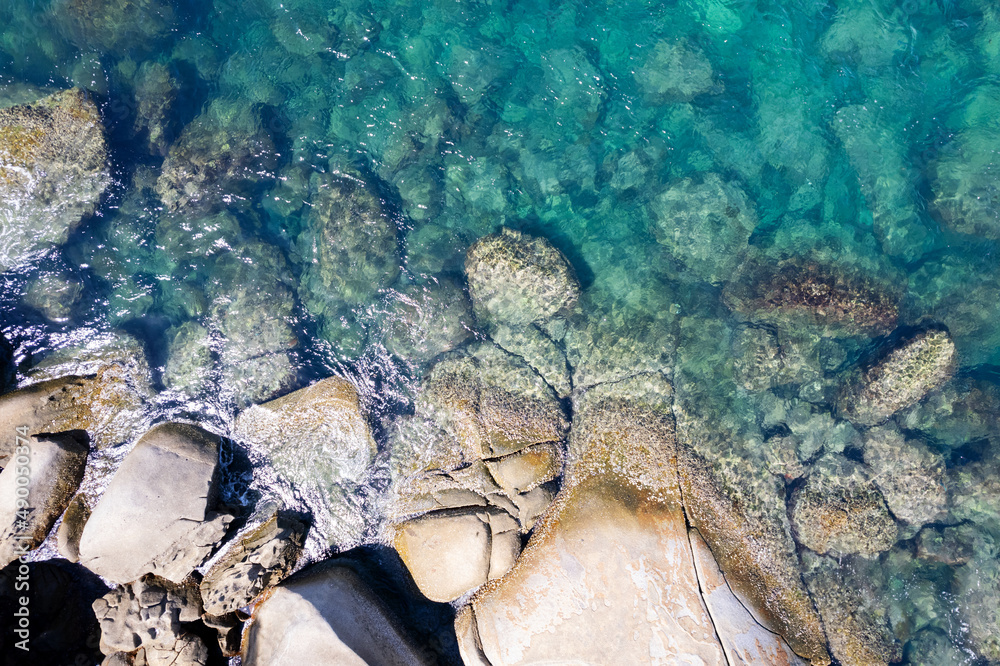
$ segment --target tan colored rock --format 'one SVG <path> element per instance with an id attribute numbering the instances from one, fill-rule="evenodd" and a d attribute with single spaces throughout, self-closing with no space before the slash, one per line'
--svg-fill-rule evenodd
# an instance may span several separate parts
<path id="1" fill-rule="evenodd" d="M 69 561 L 74 563 L 79 561 L 79 543 L 86 523 L 90 516 L 91 511 L 83 494 L 77 494 L 70 502 L 63 515 L 61 524 L 57 531 L 57 548 L 60 554 Z"/>
<path id="2" fill-rule="evenodd" d="M 549 663 L 692 663 L 721 664 L 726 660 L 700 593 L 675 469 L 671 464 L 675 448 L 672 418 L 607 399 L 587 409 L 574 429 L 574 450 L 579 451 L 569 484 L 536 528 L 527 547 L 508 574 L 478 592 L 456 626 L 462 652 L 468 662 L 501 665 Z"/>
<path id="3" fill-rule="evenodd" d="M 680 446 L 678 453 L 678 469 L 688 519 L 710 546 L 733 591 L 765 626 L 780 634 L 797 654 L 816 665 L 829 664 L 824 630 L 808 592 L 802 582 L 794 545 L 780 527 L 771 525 L 740 509 L 712 473 L 708 464 L 687 446 Z"/>
<path id="4" fill-rule="evenodd" d="M 807 662 L 793 652 L 781 636 L 769 630 L 759 623 L 731 590 L 710 549 L 697 530 L 691 529 L 689 533 L 696 568 L 703 597 L 723 646 L 730 666 L 806 666 Z"/>
<path id="5" fill-rule="evenodd" d="M 382 666 L 414 666 L 431 663 L 408 640 L 374 594 L 350 568 L 330 562 L 315 565 L 279 585 L 254 609 L 253 620 L 244 636 L 242 663 L 248 666 L 287 666 L 291 664 L 308 664 L 312 666 L 365 666 L 373 663 Z"/>
<path id="6" fill-rule="evenodd" d="M 499 511 L 467 508 L 450 511 L 433 512 L 395 526 L 394 546 L 421 592 L 431 601 L 450 602 L 485 583 L 506 573 L 520 552 L 519 524 L 508 515 Z"/>
<path id="7" fill-rule="evenodd" d="M 335 483 L 341 480 L 355 480 L 361 477 L 376 452 L 377 447 L 361 407 L 358 394 L 353 384 L 341 377 L 329 377 L 285 396 L 248 408 L 237 417 L 234 430 L 235 436 L 266 453 L 279 473 L 286 475 L 291 482 L 306 478 L 318 479 L 323 483 Z"/>
<path id="8" fill-rule="evenodd" d="M 560 447 L 553 443 L 546 443 L 524 449 L 510 456 L 484 461 L 490 473 L 504 491 L 510 496 L 528 492 L 558 476 L 562 467 L 562 455 Z"/>

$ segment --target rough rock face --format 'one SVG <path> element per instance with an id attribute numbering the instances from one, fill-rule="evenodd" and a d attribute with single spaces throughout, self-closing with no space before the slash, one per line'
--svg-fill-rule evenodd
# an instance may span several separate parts
<path id="1" fill-rule="evenodd" d="M 101 649 L 106 655 L 118 651 L 131 652 L 140 647 L 157 650 L 172 650 L 184 632 L 183 624 L 199 620 L 202 610 L 197 588 L 193 585 L 177 585 L 148 574 L 131 584 L 113 590 L 92 604 L 101 628 Z"/>
<path id="2" fill-rule="evenodd" d="M 861 275 L 843 271 L 834 266 L 800 258 L 787 258 L 778 262 L 752 254 L 740 267 L 723 291 L 723 300 L 729 307 L 752 320 L 787 326 L 791 329 L 807 326 L 829 335 L 885 334 L 895 327 L 898 316 L 898 295 L 887 285 L 881 285 Z"/>
<path id="3" fill-rule="evenodd" d="M 867 468 L 837 454 L 827 454 L 816 463 L 803 485 L 795 489 L 790 498 L 790 516 L 796 536 L 800 543 L 819 553 L 859 554 L 869 558 L 890 548 L 897 539 L 897 526 L 888 512 L 884 498 L 876 486 Z"/>
<path id="4" fill-rule="evenodd" d="M 310 183 L 310 205 L 303 214 L 304 229 L 296 241 L 297 257 L 304 267 L 298 294 L 306 307 L 325 322 L 324 334 L 335 341 L 334 327 L 339 326 L 339 315 L 345 304 L 352 305 L 371 300 L 379 290 L 390 286 L 398 277 L 401 262 L 398 252 L 396 225 L 371 187 L 354 174 L 338 174 L 314 175 Z"/>
<path id="5" fill-rule="evenodd" d="M 927 330 L 904 341 L 891 350 L 883 357 L 867 363 L 865 368 L 854 374 L 844 385 L 838 397 L 837 407 L 840 414 L 852 421 L 864 425 L 876 425 L 885 421 L 896 412 L 920 401 L 927 394 L 943 385 L 952 375 L 956 366 L 955 347 L 948 332 L 941 330 Z"/>
<path id="6" fill-rule="evenodd" d="M 73 88 L 44 98 L 34 103 L 0 109 L 0 252 L 0 270 L 5 270 L 25 260 L 30 253 L 63 243 L 84 216 L 92 214 L 102 194 L 110 182 L 105 132 L 98 109 L 83 90 Z"/>
<path id="7" fill-rule="evenodd" d="M 206 558 L 224 534 L 232 516 L 214 512 L 217 490 L 218 438 L 195 426 L 175 423 L 157 425 L 145 434 L 127 456 L 94 510 L 84 529 L 79 548 L 81 564 L 109 580 L 122 584 L 137 580 L 143 574 L 152 573 L 174 582 L 180 582 Z"/>
<path id="8" fill-rule="evenodd" d="M 90 516 L 91 511 L 83 494 L 77 494 L 70 501 L 62 517 L 62 521 L 57 532 L 57 548 L 61 556 L 67 560 L 74 563 L 79 561 L 79 544 L 86 523 Z"/>
<path id="9" fill-rule="evenodd" d="M 22 554 L 40 545 L 71 500 L 83 477 L 88 451 L 86 435 L 79 431 L 40 436 L 16 440 L 21 445 L 16 447 L 9 463 L 0 474 L 0 527 L 0 569 L 12 562 Z M 28 480 L 26 486 L 18 483 L 19 478 Z M 19 493 L 18 488 L 27 490 L 26 496 Z M 24 505 L 19 508 L 18 499 L 24 500 Z M 16 438 L 13 430 L 9 438 Z"/>
<path id="10" fill-rule="evenodd" d="M 234 427 L 234 437 L 265 456 L 281 480 L 308 496 L 312 508 L 316 513 L 316 528 L 328 539 L 344 545 L 359 538 L 364 528 L 359 513 L 351 503 L 354 484 L 362 480 L 377 449 L 354 385 L 341 377 L 331 377 L 277 399 L 251 407 L 238 415 Z"/>
<path id="11" fill-rule="evenodd" d="M 389 535 L 421 591 L 431 600 L 450 601 L 509 570 L 521 548 L 520 535 L 529 530 L 554 497 L 553 481 L 562 471 L 562 440 L 569 425 L 552 390 L 522 362 L 490 344 L 480 344 L 442 359 L 429 372 L 416 403 L 416 415 L 396 433 L 394 501 L 388 513 L 397 521 Z"/>
<path id="12" fill-rule="evenodd" d="M 250 530 L 229 546 L 228 552 L 207 571 L 200 585 L 205 612 L 218 616 L 224 615 L 245 606 L 267 588 L 280 582 L 294 566 L 303 543 L 306 527 L 293 518 L 277 512 L 260 525 Z"/>
<path id="13" fill-rule="evenodd" d="M 696 556 L 688 533 L 677 469 L 669 386 L 650 378 L 630 383 L 629 389 L 647 393 L 643 399 L 626 399 L 598 389 L 579 405 L 574 426 L 569 477 L 555 504 L 537 526 L 526 549 L 509 574 L 478 591 L 456 619 L 456 630 L 465 663 L 500 665 L 528 663 L 725 663 L 727 654 L 745 647 L 746 663 L 761 663 L 775 655 L 790 655 L 787 645 L 757 624 L 726 589 L 710 551 L 700 547 Z M 711 602 L 722 621 L 714 624 L 699 587 L 699 567 L 703 576 L 714 575 Z M 721 642 L 716 630 L 721 626 L 733 631 Z M 823 663 L 821 646 L 816 663 Z"/>
<path id="14" fill-rule="evenodd" d="M 907 438 L 895 428 L 887 425 L 869 430 L 865 435 L 864 460 L 871 467 L 875 483 L 881 491 L 889 508 L 896 518 L 917 526 L 942 519 L 946 513 L 948 502 L 945 480 L 945 461 L 941 455 L 933 452 L 927 445 L 917 440 Z"/>
<path id="15" fill-rule="evenodd" d="M 727 281 L 739 263 L 750 236 L 757 224 L 757 216 L 748 198 L 735 184 L 726 182 L 716 173 L 705 173 L 693 178 L 684 178 L 671 183 L 649 204 L 653 219 L 652 230 L 657 240 L 678 261 L 700 279 L 716 284 Z"/>
<path id="16" fill-rule="evenodd" d="M 275 167 L 275 149 L 270 137 L 260 126 L 259 120 L 249 109 L 229 108 L 226 102 L 216 101 L 183 130 L 180 137 L 170 148 L 157 181 L 156 190 L 166 208 L 171 211 L 211 210 L 220 208 L 242 195 L 248 187 L 266 177 Z"/>
<path id="17" fill-rule="evenodd" d="M 432 663 L 412 646 L 374 594 L 350 568 L 331 561 L 313 566 L 278 586 L 254 609 L 253 620 L 245 636 L 241 661 L 248 666 L 279 666 L 284 664 L 305 663 L 321 666 L 376 664 L 388 666 L 418 665 Z"/>
<path id="18" fill-rule="evenodd" d="M 864 562 L 848 559 L 841 563 L 831 557 L 816 555 L 807 551 L 803 555 L 804 577 L 826 628 L 832 654 L 843 664 L 883 665 L 901 660 L 901 646 L 892 634 L 887 611 L 878 591 L 872 589 L 870 572 L 866 571 Z"/>
<path id="19" fill-rule="evenodd" d="M 762 625 L 758 621 L 733 592 L 707 544 L 697 530 L 691 529 L 689 535 L 700 588 L 710 615 L 726 654 L 729 663 L 738 666 L 748 666 L 752 664 L 786 666 L 805 666 L 809 663 L 794 653 L 786 643 Z"/>
<path id="20" fill-rule="evenodd" d="M 544 238 L 538 238 L 504 227 L 500 232 L 480 238 L 466 253 L 465 270 L 475 311 L 480 319 L 505 323 L 511 325 L 525 325 L 550 318 L 562 309 L 572 306 L 579 298 L 580 286 L 570 265 L 564 256 Z"/>

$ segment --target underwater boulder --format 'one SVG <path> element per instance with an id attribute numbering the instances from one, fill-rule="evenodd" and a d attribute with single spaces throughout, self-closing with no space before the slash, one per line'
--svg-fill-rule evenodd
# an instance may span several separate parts
<path id="1" fill-rule="evenodd" d="M 796 538 L 803 545 L 818 553 L 855 554 L 871 557 L 890 548 L 896 542 L 898 530 L 895 521 L 889 513 L 884 497 L 875 485 L 872 473 L 865 467 L 838 454 L 831 453 L 824 456 L 813 465 L 803 485 L 795 488 L 789 499 L 789 513 Z"/>
<path id="2" fill-rule="evenodd" d="M 0 108 L 0 209 L 0 234 L 6 239 L 0 254 L 0 270 L 6 270 L 27 260 L 31 254 L 64 243 L 83 218 L 93 214 L 102 194 L 111 182 L 106 134 L 99 110 L 85 91 L 75 88 L 56 93 L 32 103 Z"/>
<path id="3" fill-rule="evenodd" d="M 897 322 L 899 297 L 894 288 L 870 278 L 859 272 L 801 257 L 789 257 L 776 260 L 751 252 L 723 290 L 723 300 L 728 307 L 754 321 L 769 323 L 792 330 L 805 326 L 827 335 L 882 335 L 893 329 Z"/>
<path id="4" fill-rule="evenodd" d="M 270 136 L 262 127 L 259 117 L 248 107 L 235 106 L 217 99 L 181 131 L 181 135 L 170 147 L 156 183 L 156 191 L 168 211 L 200 212 L 217 210 L 248 198 L 254 186 L 271 176 L 276 166 L 275 148 Z"/>
<path id="5" fill-rule="evenodd" d="M 198 427 L 177 423 L 164 423 L 149 430 L 126 457 L 94 509 L 84 529 L 79 548 L 81 564 L 103 577 L 120 584 L 130 583 L 146 573 L 152 573 L 176 583 L 181 581 L 206 559 L 223 536 L 232 517 L 216 511 L 218 486 L 219 438 Z"/>
<path id="6" fill-rule="evenodd" d="M 46 273 L 28 283 L 24 299 L 25 304 L 40 311 L 49 320 L 56 323 L 64 323 L 68 321 L 73 310 L 79 301 L 83 287 L 82 283 L 65 273 L 58 273 L 52 274 Z"/>
<path id="7" fill-rule="evenodd" d="M 337 345 L 342 314 L 372 299 L 383 289 L 392 285 L 399 275 L 401 262 L 399 255 L 396 224 L 369 183 L 353 172 L 336 170 L 327 174 L 313 174 L 309 189 L 310 195 L 309 204 L 302 217 L 303 230 L 295 241 L 295 259 L 302 265 L 302 274 L 298 289 L 300 299 L 309 311 L 320 319 L 322 335 Z"/>
<path id="8" fill-rule="evenodd" d="M 433 279 L 424 284 L 412 285 L 392 294 L 392 300 L 384 315 L 385 344 L 388 350 L 399 357 L 416 364 L 425 363 L 440 354 L 454 349 L 473 335 L 474 325 L 471 305 L 462 287 L 453 279 L 444 277 Z"/>
<path id="9" fill-rule="evenodd" d="M 505 227 L 500 232 L 480 238 L 467 252 L 465 266 L 470 294 L 478 318 L 487 321 L 495 321 L 512 325 L 525 325 L 549 319 L 558 312 L 572 306 L 579 298 L 580 286 L 570 264 L 562 254 L 544 238 L 536 237 Z"/>
<path id="10" fill-rule="evenodd" d="M 57 0 L 50 5 L 47 16 L 67 38 L 81 48 L 100 48 L 110 51 L 124 51 L 148 49 L 176 29 L 177 17 L 173 4 L 165 0 Z"/>
<path id="11" fill-rule="evenodd" d="M 653 234 L 670 255 L 698 278 L 714 284 L 726 282 L 739 264 L 748 241 L 758 222 L 754 207 L 744 192 L 734 183 L 725 181 L 717 174 L 708 172 L 670 182 L 649 204 Z"/>
<path id="12" fill-rule="evenodd" d="M 855 370 L 841 388 L 837 400 L 837 411 L 843 417 L 861 425 L 876 425 L 884 422 L 898 411 L 916 404 L 932 391 L 942 386 L 952 375 L 957 364 L 955 345 L 947 331 L 931 328 L 901 341 L 884 354 L 867 361 L 862 368 Z"/>
<path id="13" fill-rule="evenodd" d="M 136 74 L 134 82 L 136 103 L 136 133 L 144 131 L 148 152 L 153 155 L 166 156 L 171 138 L 170 115 L 172 106 L 177 96 L 179 85 L 165 64 L 154 61 L 148 61 L 143 63 Z"/>
<path id="14" fill-rule="evenodd" d="M 921 441 L 906 437 L 896 428 L 890 424 L 868 430 L 864 437 L 864 461 L 872 470 L 875 482 L 881 491 L 889 508 L 896 518 L 917 527 L 944 518 L 948 507 L 948 500 L 945 482 L 945 459 Z"/>
<path id="15" fill-rule="evenodd" d="M 637 84 L 650 100 L 659 104 L 691 101 L 695 97 L 702 94 L 717 94 L 722 92 L 723 84 L 715 80 L 710 62 L 699 48 L 689 44 L 684 39 L 673 42 L 662 40 L 655 43 L 644 63 L 632 72 Z"/>
<path id="16" fill-rule="evenodd" d="M 249 407 L 237 416 L 233 430 L 233 437 L 244 444 L 256 455 L 263 457 L 276 474 L 277 482 L 287 484 L 306 501 L 314 515 L 315 529 L 323 539 L 340 547 L 356 544 L 365 528 L 358 487 L 365 479 L 377 448 L 355 385 L 342 377 L 329 377 L 279 398 Z"/>
<path id="17" fill-rule="evenodd" d="M 901 647 L 890 626 L 890 615 L 883 592 L 873 582 L 877 577 L 877 562 L 848 557 L 835 558 L 804 551 L 802 557 L 804 578 L 826 629 L 832 654 L 841 664 L 863 664 L 867 666 L 883 666 L 901 661 L 902 656 Z"/>
<path id="18" fill-rule="evenodd" d="M 988 128 L 973 128 L 959 133 L 950 144 L 942 148 L 940 155 L 931 166 L 931 187 L 933 194 L 930 204 L 931 213 L 949 230 L 995 240 L 1000 239 L 1000 186 L 997 181 L 1000 176 L 996 162 L 996 153 L 1000 146 L 1000 133 Z"/>

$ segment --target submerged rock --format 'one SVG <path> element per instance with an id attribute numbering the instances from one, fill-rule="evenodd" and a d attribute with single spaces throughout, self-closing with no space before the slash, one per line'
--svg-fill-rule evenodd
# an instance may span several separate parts
<path id="1" fill-rule="evenodd" d="M 843 664 L 885 665 L 901 660 L 901 648 L 889 625 L 889 614 L 882 596 L 882 591 L 874 588 L 871 571 L 866 571 L 867 563 L 850 558 L 839 561 L 831 557 L 816 555 L 807 551 L 803 555 L 804 573 L 810 592 L 826 628 L 832 654 Z"/>
<path id="2" fill-rule="evenodd" d="M 303 495 L 316 515 L 316 528 L 326 540 L 342 548 L 355 544 L 366 527 L 358 502 L 356 485 L 364 479 L 377 448 L 354 385 L 341 377 L 329 377 L 307 387 L 271 401 L 250 407 L 237 416 L 232 436 L 266 459 L 281 480 Z"/>
<path id="3" fill-rule="evenodd" d="M 74 308 L 79 301 L 83 286 L 80 282 L 75 280 L 65 273 L 58 274 L 44 274 L 29 283 L 24 300 L 25 304 L 38 310 L 51 321 L 58 323 L 63 323 L 67 322 Z"/>
<path id="4" fill-rule="evenodd" d="M 253 619 L 246 633 L 242 653 L 242 663 L 248 666 L 275 666 L 292 663 L 306 663 L 318 666 L 339 666 L 345 664 L 378 664 L 386 666 L 414 666 L 431 663 L 403 633 L 375 595 L 352 569 L 333 560 L 311 566 L 277 587 L 254 608 Z"/>
<path id="5" fill-rule="evenodd" d="M 944 226 L 956 232 L 975 235 L 995 240 L 1000 238 L 1000 190 L 996 160 L 996 151 L 1000 144 L 1000 136 L 994 129 L 976 128 L 959 133 L 950 145 L 944 148 L 941 155 L 932 166 L 932 177 L 931 184 L 933 195 L 930 205 L 931 210 Z"/>
<path id="6" fill-rule="evenodd" d="M 389 311 L 385 314 L 386 346 L 395 355 L 414 363 L 424 363 L 444 352 L 450 351 L 472 336 L 474 325 L 470 303 L 462 287 L 452 279 L 440 278 L 421 285 L 412 285 L 394 295 Z"/>
<path id="7" fill-rule="evenodd" d="M 144 50 L 158 40 L 166 37 L 176 25 L 176 15 L 173 5 L 166 0 L 56 0 L 50 7 L 48 16 L 68 39 L 82 48 L 93 48 L 100 47 L 104 50 L 125 52 L 134 49 Z"/>
<path id="8" fill-rule="evenodd" d="M 686 102 L 699 95 L 708 93 L 715 94 L 722 92 L 723 84 L 715 80 L 710 63 L 701 50 L 681 40 L 677 42 L 660 41 L 655 44 L 644 64 L 634 71 L 633 75 L 641 90 L 654 101 L 658 103 Z"/>
<path id="9" fill-rule="evenodd" d="M 896 518 L 917 526 L 942 519 L 946 513 L 948 502 L 945 480 L 945 462 L 942 456 L 934 452 L 925 444 L 917 440 L 907 438 L 895 428 L 887 425 L 869 430 L 865 435 L 864 450 L 864 460 L 871 467 L 875 483 L 882 492 L 888 506 Z"/>
<path id="10" fill-rule="evenodd" d="M 170 147 L 156 184 L 156 190 L 165 207 L 170 211 L 215 210 L 247 197 L 252 186 L 269 177 L 276 165 L 275 148 L 269 135 L 262 129 L 258 116 L 248 108 L 228 106 L 226 102 L 217 100 L 185 127 L 177 141 Z"/>
<path id="11" fill-rule="evenodd" d="M 171 107 L 177 95 L 178 85 L 167 66 L 159 62 L 147 61 L 139 68 L 135 80 L 135 96 L 138 107 L 136 121 L 137 131 L 145 128 L 148 151 L 154 155 L 166 155 L 171 137 L 169 136 Z"/>
<path id="12" fill-rule="evenodd" d="M 314 174 L 310 182 L 310 202 L 303 214 L 304 229 L 296 240 L 297 257 L 303 267 L 298 296 L 309 310 L 322 320 L 324 336 L 335 342 L 339 339 L 336 333 L 341 311 L 371 301 L 379 291 L 395 283 L 400 271 L 396 224 L 370 185 L 353 173 L 342 173 L 338 171 L 332 174 Z"/>
<path id="13" fill-rule="evenodd" d="M 726 182 L 716 173 L 707 173 L 671 182 L 650 202 L 650 210 L 653 216 L 653 232 L 657 240 L 679 262 L 700 279 L 715 284 L 726 282 L 739 264 L 749 238 L 757 224 L 756 212 L 746 195 L 733 183 Z"/>
<path id="14" fill-rule="evenodd" d="M 894 328 L 898 317 L 898 296 L 892 287 L 835 266 L 795 257 L 775 261 L 751 254 L 723 290 L 723 300 L 729 307 L 752 320 L 765 322 L 794 329 L 807 326 L 829 335 L 885 334 Z"/>
<path id="15" fill-rule="evenodd" d="M 87 436 L 79 431 L 57 434 L 42 434 L 29 438 L 17 438 L 17 445 L 0 475 L 0 568 L 14 561 L 23 554 L 38 547 L 48 534 L 55 522 L 69 504 L 83 477 L 88 451 Z M 9 438 L 14 440 L 17 431 L 11 429 Z"/>
<path id="16" fill-rule="evenodd" d="M 165 422 L 146 433 L 127 456 L 95 508 L 84 529 L 79 551 L 81 564 L 109 580 L 122 584 L 134 581 L 144 574 L 153 573 L 177 584 L 204 561 L 224 534 L 231 519 L 229 515 L 216 512 L 219 454 L 217 437 L 195 426 Z"/>
<path id="17" fill-rule="evenodd" d="M 930 392 L 940 387 L 951 377 L 957 364 L 955 346 L 947 331 L 931 329 L 918 334 L 898 344 L 882 357 L 867 361 L 865 369 L 855 372 L 841 389 L 837 402 L 838 413 L 852 421 L 864 425 L 876 425 L 885 421 L 896 412 L 920 401 Z"/>
<path id="18" fill-rule="evenodd" d="M 799 542 L 818 553 L 860 554 L 866 557 L 871 557 L 890 548 L 897 540 L 897 525 L 889 513 L 884 498 L 875 485 L 871 473 L 863 466 L 837 454 L 827 454 L 814 465 L 804 484 L 794 490 L 789 500 L 789 511 L 793 528 Z"/>
<path id="19" fill-rule="evenodd" d="M 575 304 L 579 296 L 580 286 L 569 263 L 563 255 L 544 238 L 533 237 L 513 229 L 503 228 L 501 232 L 481 238 L 467 251 L 465 270 L 474 307 L 480 319 L 515 325 L 525 325 L 550 318 L 558 312 Z"/>
<path id="20" fill-rule="evenodd" d="M 93 213 L 111 179 L 108 164 L 106 135 L 98 108 L 83 90 L 74 88 L 45 97 L 37 102 L 0 109 L 0 235 L 5 239 L 0 254 L 0 270 L 6 270 L 27 260 L 31 254 L 66 242 L 70 232 L 78 226 L 82 218 Z"/>

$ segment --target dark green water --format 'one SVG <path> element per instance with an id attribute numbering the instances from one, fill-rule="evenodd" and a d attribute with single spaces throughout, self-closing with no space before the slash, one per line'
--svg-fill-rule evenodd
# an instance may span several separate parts
<path id="1" fill-rule="evenodd" d="M 404 410 L 428 360 L 386 342 L 404 294 L 436 280 L 463 279 L 464 252 L 472 242 L 504 225 L 547 238 L 569 258 L 584 288 L 583 309 L 603 326 L 604 343 L 631 338 L 616 364 L 655 369 L 676 345 L 680 393 L 726 413 L 731 431 L 749 448 L 763 450 L 777 437 L 793 437 L 802 458 L 858 448 L 863 432 L 835 420 L 823 391 L 880 340 L 859 336 L 801 343 L 828 360 L 770 389 L 746 394 L 727 384 L 738 322 L 719 297 L 749 247 L 770 258 L 803 253 L 871 276 L 899 291 L 903 327 L 933 322 L 948 327 L 958 350 L 958 374 L 937 395 L 895 417 L 895 424 L 946 462 L 955 508 L 930 528 L 967 557 L 920 557 L 918 525 L 872 565 L 887 619 L 911 663 L 970 663 L 1000 656 L 1000 494 L 996 488 L 1000 353 L 1000 183 L 1000 8 L 988 0 L 573 2 L 242 0 L 188 2 L 161 0 L 1 0 L 0 5 L 0 102 L 18 86 L 86 88 L 99 105 L 109 134 L 114 181 L 95 214 L 62 245 L 1 274 L 3 330 L 24 370 L 49 353 L 108 330 L 123 329 L 145 343 L 159 393 L 150 419 L 189 414 L 226 430 L 239 407 L 334 372 L 347 373 L 363 387 L 382 435 Z M 311 270 L 311 199 L 329 172 L 363 179 L 395 226 L 395 238 L 376 248 L 363 239 L 345 242 L 345 282 L 334 290 Z M 157 186 L 166 155 L 190 124 L 199 122 L 253 146 L 233 190 L 206 194 L 202 203 L 172 209 Z M 740 231 L 710 226 L 717 200 L 676 195 L 711 172 L 751 211 Z"/>

